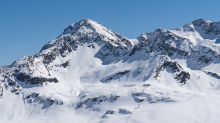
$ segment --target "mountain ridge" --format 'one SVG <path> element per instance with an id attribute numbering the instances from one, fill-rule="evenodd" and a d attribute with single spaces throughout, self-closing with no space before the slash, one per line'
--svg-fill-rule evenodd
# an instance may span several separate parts
<path id="1" fill-rule="evenodd" d="M 148 33 L 144 33 L 135 39 L 128 39 L 113 31 L 89 19 L 84 19 L 76 23 L 72 24 L 63 31 L 60 36 L 44 45 L 40 51 L 33 56 L 26 56 L 16 61 L 9 66 L 4 66 L 0 67 L 0 108 L 0 121 L 7 122 L 47 122 L 43 119 L 55 119 L 50 122 L 59 122 L 63 121 L 70 122 L 141 122 L 149 121 L 154 122 L 161 122 L 164 120 L 168 122 L 184 122 L 182 118 L 187 119 L 187 122 L 201 122 L 216 121 L 220 121 L 219 116 L 211 113 L 220 109 L 213 106 L 219 102 L 220 72 L 217 68 L 220 67 L 220 60 L 218 38 L 220 33 L 219 22 L 215 22 L 199 19 L 178 28 L 167 30 L 159 28 L 152 32 Z M 149 117 L 153 114 L 155 118 Z M 192 112 L 199 110 L 199 113 Z M 174 120 L 171 116 L 175 116 Z M 198 117 L 202 117 L 198 121 Z M 195 106 L 197 104 L 199 108 Z"/>

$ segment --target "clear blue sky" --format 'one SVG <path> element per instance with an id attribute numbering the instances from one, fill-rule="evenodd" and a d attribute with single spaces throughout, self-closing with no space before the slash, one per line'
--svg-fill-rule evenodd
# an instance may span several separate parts
<path id="1" fill-rule="evenodd" d="M 171 29 L 182 26 L 187 23 L 191 22 L 196 19 L 205 19 L 213 21 L 220 21 L 219 11 L 220 12 L 220 0 L 145 0 L 0 0 L 0 65 L 8 65 L 24 56 L 34 55 L 35 53 L 39 52 L 43 45 L 49 41 L 53 40 L 63 32 L 63 30 L 71 24 L 79 21 L 84 18 L 88 18 L 94 21 L 96 21 L 108 28 L 111 29 L 128 38 L 136 38 L 142 33 L 154 31 L 157 28 Z"/>

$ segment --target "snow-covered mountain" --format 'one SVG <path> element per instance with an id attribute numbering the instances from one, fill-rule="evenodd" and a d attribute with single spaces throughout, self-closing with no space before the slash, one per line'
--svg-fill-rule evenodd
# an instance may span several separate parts
<path id="1" fill-rule="evenodd" d="M 214 22 L 201 19 L 196 20 L 181 27 L 170 30 L 158 28 L 153 32 L 141 34 L 137 39 L 128 39 L 94 21 L 88 19 L 84 19 L 76 23 L 71 25 L 65 29 L 63 33 L 54 40 L 49 42 L 43 46 L 39 53 L 33 56 L 26 56 L 16 61 L 10 65 L 0 67 L 0 122 L 18 122 L 27 123 L 31 122 L 42 123 L 59 123 L 63 122 L 70 123 L 74 122 L 81 123 L 115 122 L 120 123 L 124 122 L 131 123 L 159 123 L 163 122 L 172 123 L 182 122 L 187 123 L 194 123 L 196 122 L 205 123 L 209 122 L 214 123 L 220 122 L 219 112 L 220 110 L 220 43 L 220 22 Z"/>

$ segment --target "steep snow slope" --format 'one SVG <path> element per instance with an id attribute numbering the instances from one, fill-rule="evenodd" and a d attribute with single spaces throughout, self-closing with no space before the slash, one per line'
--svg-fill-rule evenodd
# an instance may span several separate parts
<path id="1" fill-rule="evenodd" d="M 88 19 L 83 19 L 77 23 L 69 25 L 59 37 L 43 46 L 40 52 L 33 56 L 26 56 L 8 66 L 0 67 L 0 121 L 5 123 L 10 122 L 18 122 L 27 123 L 32 122 L 41 123 L 78 122 L 82 123 L 107 122 L 116 122 L 139 123 L 152 122 L 156 123 L 167 122 L 182 122 L 186 123 L 205 122 L 219 122 L 220 99 L 219 94 L 220 81 L 219 60 L 219 46 L 218 42 L 219 32 L 219 22 L 213 22 L 199 19 L 182 27 L 171 30 L 157 29 L 153 32 L 149 33 L 144 33 L 136 39 L 128 39 L 109 29 L 95 22 Z"/>

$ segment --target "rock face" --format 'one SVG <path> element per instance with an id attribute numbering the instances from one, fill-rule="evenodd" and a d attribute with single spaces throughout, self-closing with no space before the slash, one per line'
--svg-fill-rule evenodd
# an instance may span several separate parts
<path id="1" fill-rule="evenodd" d="M 192 24 L 200 28 L 203 32 L 207 34 L 212 34 L 210 33 L 217 35 L 219 35 L 220 33 L 220 22 L 214 22 L 201 19 L 200 19 L 193 21 Z"/>
<path id="2" fill-rule="evenodd" d="M 158 93 L 161 94 L 157 96 L 154 94 L 147 94 L 143 92 L 138 92 L 136 93 L 132 93 L 132 95 L 134 99 L 137 103 L 142 103 L 140 102 L 148 101 L 150 103 L 165 102 L 175 102 L 172 100 L 168 97 L 164 97 L 163 94 L 164 93 Z"/>
<path id="3" fill-rule="evenodd" d="M 106 112 L 101 118 L 103 118 L 101 119 L 108 118 L 107 115 L 110 114 L 114 114 L 116 112 L 112 110 L 109 110 L 107 111 Z"/>
<path id="4" fill-rule="evenodd" d="M 171 61 L 169 57 L 162 57 L 161 60 L 160 64 L 156 67 L 156 74 L 155 78 L 157 78 L 160 74 L 161 71 L 164 71 L 165 68 L 167 71 L 170 71 L 174 73 L 177 73 L 175 79 L 176 79 L 180 82 L 178 83 L 185 84 L 186 84 L 186 81 L 190 79 L 190 74 L 188 72 L 184 71 L 182 67 L 176 62 L 172 60 Z"/>
<path id="5" fill-rule="evenodd" d="M 181 27 L 169 30 L 159 28 L 152 32 L 142 34 L 136 39 L 128 39 L 96 22 L 88 19 L 84 19 L 67 27 L 56 39 L 45 44 L 39 52 L 33 56 L 26 56 L 14 62 L 10 65 L 0 66 L 0 122 L 33 122 L 33 119 L 40 122 L 61 122 L 60 117 L 62 117 L 62 122 L 131 122 L 191 122 L 215 122 L 220 121 L 219 117 L 208 112 L 217 112 L 220 110 L 219 106 L 220 72 L 219 68 L 220 62 L 220 22 L 214 22 L 201 19 L 196 20 Z M 154 118 L 151 116 L 157 116 L 164 120 Z M 200 117 L 201 121 L 196 117 Z M 197 111 L 196 113 L 191 111 Z"/>
<path id="6" fill-rule="evenodd" d="M 36 105 L 41 104 L 43 105 L 42 109 L 45 109 L 53 105 L 62 105 L 65 103 L 61 101 L 55 99 L 45 98 L 39 95 L 41 94 L 37 93 L 33 93 L 29 95 L 27 95 L 24 99 L 23 98 L 24 102 Z"/>
<path id="7" fill-rule="evenodd" d="M 57 83 L 59 81 L 55 78 L 50 78 L 36 77 L 31 77 L 31 76 L 20 73 L 18 74 L 17 74 L 16 78 L 20 81 L 25 82 L 29 84 L 41 84 L 42 86 L 42 83 L 47 81 L 48 82 L 53 82 Z"/>
<path id="8" fill-rule="evenodd" d="M 121 77 L 130 72 L 130 70 L 126 70 L 124 71 L 118 72 L 114 74 L 108 76 L 101 79 L 100 82 L 105 83 L 111 81 L 113 79 L 121 78 Z"/>
<path id="9" fill-rule="evenodd" d="M 110 95 L 112 96 L 102 96 L 91 98 L 89 98 L 85 100 L 80 102 L 76 105 L 76 109 L 83 108 L 81 107 L 86 106 L 86 108 L 93 108 L 93 105 L 95 105 L 106 101 L 112 103 L 117 100 L 120 96 L 114 95 Z M 100 109 L 96 109 L 94 110 L 98 110 Z"/>
<path id="10" fill-rule="evenodd" d="M 125 109 L 118 109 L 118 113 L 126 115 L 128 114 L 132 114 L 133 113 Z"/>
<path id="11" fill-rule="evenodd" d="M 0 95 L 1 99 L 3 95 L 3 88 L 4 87 L 0 86 Z"/>

